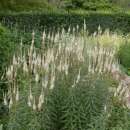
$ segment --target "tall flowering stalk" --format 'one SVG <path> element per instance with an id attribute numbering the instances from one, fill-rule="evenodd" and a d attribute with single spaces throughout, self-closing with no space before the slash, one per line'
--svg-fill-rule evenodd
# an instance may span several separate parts
<path id="1" fill-rule="evenodd" d="M 86 25 L 84 20 L 84 35 L 75 33 L 79 27 L 73 28 L 73 32 L 71 35 L 69 28 L 67 33 L 63 28 L 61 32 L 57 32 L 54 36 L 52 32 L 47 34 L 44 30 L 42 37 L 41 49 L 35 47 L 35 33 L 33 30 L 32 37 L 32 41 L 30 47 L 24 47 L 21 40 L 19 51 L 20 53 L 16 52 L 13 57 L 11 63 L 6 70 L 6 76 L 9 82 L 9 86 L 8 93 L 4 93 L 4 101 L 5 105 L 9 104 L 9 109 L 14 103 L 19 102 L 22 91 L 19 84 L 24 80 L 27 84 L 26 89 L 28 90 L 27 101 L 28 106 L 32 108 L 32 109 L 36 111 L 40 111 L 44 105 L 46 93 L 51 92 L 55 87 L 55 83 L 58 78 L 58 76 L 62 74 L 63 77 L 67 77 L 71 74 L 71 70 L 74 70 L 76 73 L 73 83 L 70 87 L 74 87 L 78 84 L 81 79 L 81 75 L 82 69 L 86 76 L 95 74 L 100 75 L 107 74 L 111 74 L 116 71 L 120 69 L 117 61 L 115 57 L 116 52 L 116 48 L 111 46 L 114 40 L 117 40 L 116 35 L 114 38 L 108 31 L 102 34 L 99 26 L 98 32 L 93 34 L 92 36 L 88 36 L 86 29 Z M 103 40 L 104 36 L 107 39 L 113 39 L 108 41 L 111 42 L 110 46 L 106 45 Z M 46 41 L 52 41 L 46 46 Z M 7 100 L 8 97 L 9 103 Z"/>

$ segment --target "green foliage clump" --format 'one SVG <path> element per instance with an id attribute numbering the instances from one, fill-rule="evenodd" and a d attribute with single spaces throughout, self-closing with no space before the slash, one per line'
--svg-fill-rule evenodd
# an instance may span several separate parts
<path id="1" fill-rule="evenodd" d="M 81 8 L 83 6 L 84 0 L 72 0 L 72 4 L 76 7 Z"/>
<path id="2" fill-rule="evenodd" d="M 83 8 L 87 10 L 91 10 L 95 11 L 100 10 L 113 10 L 113 6 L 109 3 L 105 1 L 103 2 L 98 2 L 98 1 L 94 3 L 90 2 L 86 2 L 83 4 Z"/>
<path id="3" fill-rule="evenodd" d="M 64 3 L 66 8 L 70 7 L 69 8 L 70 10 L 73 9 L 80 9 L 78 8 L 85 10 L 93 11 L 102 10 L 111 10 L 115 11 L 116 9 L 119 10 L 121 9 L 119 6 L 115 5 L 111 2 L 108 0 L 69 0 Z M 72 6 L 68 6 L 69 5 L 70 5 Z"/>
<path id="4" fill-rule="evenodd" d="M 9 31 L 5 28 L 5 27 L 0 24 L 0 36 L 2 36 Z"/>
<path id="5" fill-rule="evenodd" d="M 130 129 L 130 125 L 129 121 L 130 119 L 129 115 L 130 113 L 129 109 L 122 107 L 122 106 L 119 100 L 118 99 L 114 99 L 112 103 L 113 103 L 111 109 L 111 110 L 109 118 L 108 123 L 109 130 L 118 130 L 116 129 L 123 130 L 128 130 Z"/>
<path id="6" fill-rule="evenodd" d="M 72 88 L 70 91 L 68 98 L 66 100 L 66 106 L 63 107 L 63 119 L 64 125 L 63 129 L 66 130 L 70 129 L 73 130 L 87 130 L 92 127 L 91 126 L 90 124 L 93 124 L 94 121 L 104 113 L 104 109 L 105 105 L 107 108 L 109 105 L 109 101 L 108 103 L 109 97 L 109 96 L 107 88 L 108 83 L 105 87 L 104 84 L 105 82 L 99 79 L 94 79 L 93 77 L 93 80 L 87 79 L 86 83 L 79 83 L 76 88 Z"/>
<path id="7" fill-rule="evenodd" d="M 2 26 L 1 24 L 0 26 L 0 58 L 1 56 L 0 61 L 0 70 L 1 70 L 5 70 L 4 69 L 8 64 L 10 60 L 11 56 L 12 53 L 13 55 L 13 51 L 14 49 L 12 48 L 15 48 L 15 43 L 14 42 L 18 40 L 14 39 L 15 36 L 13 36 L 14 34 L 10 32 L 7 28 Z M 0 73 L 1 76 L 2 71 Z"/>
<path id="8" fill-rule="evenodd" d="M 125 43 L 121 45 L 118 53 L 120 62 L 128 71 L 130 68 L 130 43 L 128 42 Z"/>

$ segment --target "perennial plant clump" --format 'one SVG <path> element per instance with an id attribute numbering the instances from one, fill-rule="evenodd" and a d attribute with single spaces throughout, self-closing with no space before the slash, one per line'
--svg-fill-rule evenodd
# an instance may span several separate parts
<path id="1" fill-rule="evenodd" d="M 32 37 L 32 41 L 30 46 L 24 45 L 22 39 L 20 45 L 17 49 L 10 64 L 6 69 L 5 75 L 8 82 L 8 91 L 3 93 L 4 100 L 4 104 L 9 107 L 9 121 L 7 127 L 8 130 L 77 130 L 96 130 L 100 129 L 107 130 L 111 128 L 108 125 L 112 116 L 112 100 L 122 95 L 118 90 L 119 88 L 116 89 L 115 80 L 119 80 L 119 76 L 121 73 L 118 60 L 117 61 L 116 55 L 118 48 L 117 41 L 121 42 L 122 38 L 116 34 L 112 34 L 107 30 L 103 34 L 100 27 L 98 28 L 98 32 L 96 32 L 92 35 L 88 35 L 86 29 L 86 25 L 84 22 L 84 28 L 82 32 L 78 33 L 79 26 L 73 29 L 69 28 L 67 32 L 64 29 L 60 32 L 55 33 L 51 32 L 47 33 L 46 31 L 43 32 L 41 46 L 38 48 L 35 47 L 35 33 L 33 30 Z M 122 81 L 118 84 L 122 86 L 124 85 Z M 128 104 L 124 102 L 124 106 L 128 106 Z M 114 76 L 110 83 L 111 76 Z"/>

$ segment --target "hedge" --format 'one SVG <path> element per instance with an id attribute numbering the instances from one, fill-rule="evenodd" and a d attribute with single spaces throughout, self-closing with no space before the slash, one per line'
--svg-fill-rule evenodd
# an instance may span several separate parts
<path id="1" fill-rule="evenodd" d="M 31 13 L 22 13 L 4 14 L 0 14 L 0 21 L 5 25 L 10 27 L 11 28 L 15 25 L 17 25 L 20 29 L 28 31 L 29 30 L 35 29 L 35 28 L 43 30 L 42 27 L 49 29 L 56 27 L 54 28 L 62 28 L 60 27 L 68 28 L 68 26 L 76 26 L 77 24 L 80 25 L 80 29 L 83 26 L 84 18 L 86 21 L 87 28 L 89 32 L 93 32 L 97 29 L 99 25 L 104 29 L 108 28 L 112 31 L 120 31 L 124 33 L 129 33 L 130 31 L 130 15 L 125 13 L 87 13 L 83 14 L 77 13 L 39 13 L 33 13 L 29 12 Z"/>

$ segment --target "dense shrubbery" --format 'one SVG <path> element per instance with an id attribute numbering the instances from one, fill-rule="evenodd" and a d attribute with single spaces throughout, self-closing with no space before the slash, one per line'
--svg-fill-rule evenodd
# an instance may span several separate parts
<path id="1" fill-rule="evenodd" d="M 125 67 L 128 74 L 130 74 L 130 44 L 127 40 L 125 43 L 120 46 L 119 53 L 119 59 L 121 64 Z"/>
<path id="2" fill-rule="evenodd" d="M 97 0 L 99 1 L 95 0 L 90 0 L 92 1 L 86 0 L 88 1 L 84 0 L 70 0 L 69 2 L 68 0 L 65 4 L 65 7 L 71 10 L 72 9 L 77 9 L 78 8 L 88 10 L 94 10 L 92 11 L 101 10 L 113 10 L 114 5 L 109 2 L 109 0 Z"/>
<path id="3" fill-rule="evenodd" d="M 62 27 L 67 28 L 70 26 L 72 27 L 75 26 L 75 28 L 78 24 L 82 29 L 84 18 L 86 21 L 86 25 L 89 32 L 93 32 L 98 29 L 99 24 L 103 30 L 107 28 L 108 28 L 113 31 L 120 31 L 124 33 L 128 33 L 130 29 L 130 17 L 128 14 L 114 13 L 91 13 L 81 14 L 69 13 L 71 14 L 63 13 L 21 13 L 17 14 L 17 13 L 15 14 L 1 14 L 0 17 L 0 21 L 2 21 L 6 26 L 13 27 L 15 24 L 23 30 L 31 30 L 31 31 L 36 28 L 40 30 L 40 29 L 43 30 L 43 28 L 48 29 L 48 30 L 53 28 L 54 26 L 54 30 L 55 30 Z"/>
<path id="4" fill-rule="evenodd" d="M 39 10 L 50 9 L 48 10 L 52 9 L 52 6 L 45 0 L 36 0 L 38 1 L 32 0 L 21 0 L 23 1 L 19 0 L 11 0 L 13 1 L 5 0 L 1 0 L 0 3 L 0 10 L 1 12 L 8 11 L 18 11 L 16 12 L 23 11 L 30 11 L 37 10 L 41 11 Z"/>
<path id="5" fill-rule="evenodd" d="M 71 10 L 75 9 L 92 10 L 94 11 L 99 10 L 117 10 L 119 9 L 120 10 L 121 8 L 118 3 L 114 4 L 113 4 L 114 2 L 109 1 L 111 0 L 61 0 L 63 1 L 57 0 L 48 0 L 50 1 L 44 0 L 36 0 L 38 1 L 32 0 L 21 0 L 23 1 L 18 0 L 14 0 L 10 1 L 6 0 L 1 0 L 0 3 L 0 11 L 3 11 L 3 9 L 6 11 L 22 11 L 41 10 L 48 9 L 48 10 L 56 8 L 56 7 L 61 9 L 62 8 Z M 117 8 L 118 6 L 118 9 L 114 9 L 115 8 Z"/>

